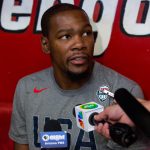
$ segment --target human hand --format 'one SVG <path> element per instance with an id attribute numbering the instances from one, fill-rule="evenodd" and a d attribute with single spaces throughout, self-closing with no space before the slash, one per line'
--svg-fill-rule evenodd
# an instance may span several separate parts
<path id="1" fill-rule="evenodd" d="M 130 126 L 134 126 L 133 122 L 132 122 L 120 107 L 118 104 L 114 104 L 116 105 L 112 105 L 108 107 L 102 112 L 97 115 L 94 116 L 94 118 L 96 121 L 105 120 L 106 120 L 106 123 L 102 124 L 103 123 L 99 123 L 96 127 L 95 125 L 95 130 L 102 135 L 109 139 L 111 138 L 110 136 L 109 129 L 109 125 L 108 121 L 109 122 L 112 124 L 119 122 L 120 123 L 124 123 L 129 125 Z"/>

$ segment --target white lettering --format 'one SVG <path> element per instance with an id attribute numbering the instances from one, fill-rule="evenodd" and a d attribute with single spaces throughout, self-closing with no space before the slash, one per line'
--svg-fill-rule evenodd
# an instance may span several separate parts
<path id="1" fill-rule="evenodd" d="M 123 27 L 125 31 L 126 32 L 131 35 L 146 35 L 150 34 L 150 0 L 144 1 L 147 2 L 148 2 L 148 10 L 147 14 L 142 14 L 145 15 L 146 15 L 146 19 L 144 23 L 137 23 L 137 19 L 139 11 L 139 10 L 141 3 L 144 0 L 127 0 L 126 6 L 125 7 L 125 11 L 123 15 Z"/>
<path id="2" fill-rule="evenodd" d="M 4 0 L 2 5 L 1 18 L 1 27 L 6 30 L 14 31 L 25 30 L 29 25 L 30 20 L 30 16 L 32 9 L 33 4 L 33 0 L 22 0 L 20 5 L 15 5 L 14 3 L 16 2 L 13 0 Z M 17 19 L 14 21 L 11 19 L 13 18 L 15 17 Z"/>
<path id="3" fill-rule="evenodd" d="M 58 143 L 56 142 L 45 142 L 45 145 L 56 145 Z"/>
<path id="4" fill-rule="evenodd" d="M 83 8 L 87 13 L 90 18 L 91 18 L 91 22 L 94 31 L 98 32 L 98 33 L 95 45 L 94 54 L 96 56 L 101 54 L 105 51 L 108 46 L 110 39 L 112 31 L 112 26 L 114 21 L 118 0 L 101 0 L 101 2 L 103 6 L 104 9 L 103 10 L 101 19 L 97 22 L 93 22 L 93 14 L 95 6 L 95 5 L 98 0 L 96 1 L 90 0 L 92 1 L 86 0 L 85 0 L 83 4 Z"/>
<path id="5" fill-rule="evenodd" d="M 50 135 L 49 138 L 51 140 L 57 140 L 55 141 L 64 140 L 65 139 L 65 135 Z"/>
<path id="6" fill-rule="evenodd" d="M 43 14 L 49 7 L 53 6 L 53 5 L 55 1 L 56 0 L 43 0 L 41 3 L 40 8 L 38 14 L 39 12 L 38 19 L 36 29 L 36 31 L 41 31 L 41 19 Z M 67 3 L 74 4 L 73 0 L 62 0 L 61 3 Z"/>
<path id="7" fill-rule="evenodd" d="M 62 141 L 58 141 L 58 144 L 66 144 Z"/>
<path id="8" fill-rule="evenodd" d="M 81 7 L 86 11 L 90 19 L 93 29 L 94 32 L 97 33 L 97 38 L 95 43 L 94 56 L 98 56 L 102 54 L 107 48 L 110 41 L 112 30 L 114 20 L 116 12 L 118 1 L 119 0 L 84 0 Z M 122 19 L 121 21 L 122 27 L 127 34 L 132 35 L 141 36 L 150 35 L 150 0 L 126 0 L 122 2 L 124 3 L 124 4 L 121 10 L 123 10 Z M 3 0 L 0 4 L 2 5 L 0 8 L 1 8 L 0 25 L 3 30 L 16 32 L 21 31 L 23 31 L 28 28 L 31 18 L 31 14 L 34 0 Z M 37 32 L 41 31 L 41 18 L 45 10 L 46 10 L 50 7 L 53 6 L 56 1 L 57 0 L 39 0 L 41 1 L 37 1 L 39 8 L 35 9 L 37 10 L 37 17 L 35 20 L 35 29 L 33 29 Z M 95 21 L 93 18 L 95 14 L 94 14 L 96 7 L 95 7 L 98 2 L 101 7 L 102 5 L 101 11 L 97 12 L 100 17 Z M 144 11 L 142 14 L 142 18 L 143 17 L 141 22 L 137 22 L 137 19 L 141 14 L 139 16 L 139 12 L 141 12 L 140 8 L 143 8 L 143 2 L 144 4 Z M 63 3 L 67 3 L 74 4 L 74 0 L 62 0 L 59 2 Z"/>
<path id="9" fill-rule="evenodd" d="M 65 140 L 65 135 L 52 135 L 44 134 L 42 137 L 43 142 L 44 141 L 55 140 L 57 141 L 61 140 Z"/>

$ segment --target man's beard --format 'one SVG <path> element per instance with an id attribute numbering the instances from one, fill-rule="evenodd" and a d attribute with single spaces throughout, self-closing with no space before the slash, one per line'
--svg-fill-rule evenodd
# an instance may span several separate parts
<path id="1" fill-rule="evenodd" d="M 67 72 L 67 76 L 73 81 L 78 81 L 83 79 L 88 78 L 90 73 L 89 72 L 85 72 L 78 74 L 76 74 L 72 72 Z"/>
<path id="2" fill-rule="evenodd" d="M 81 80 L 85 80 L 89 78 L 92 72 L 93 68 L 93 65 L 90 69 L 89 67 L 85 72 L 80 73 L 76 73 L 69 71 L 66 72 L 67 75 L 69 79 L 73 81 L 77 81 L 77 82 Z"/>

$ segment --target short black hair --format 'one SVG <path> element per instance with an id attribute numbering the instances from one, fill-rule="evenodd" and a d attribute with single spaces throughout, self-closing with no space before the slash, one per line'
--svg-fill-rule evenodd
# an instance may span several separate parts
<path id="1" fill-rule="evenodd" d="M 77 10 L 81 11 L 88 17 L 87 13 L 82 9 L 79 7 L 78 6 L 67 3 L 60 3 L 62 4 L 57 4 L 53 6 L 46 10 L 42 17 L 41 22 L 41 27 L 43 36 L 48 37 L 49 30 L 49 26 L 50 18 L 54 15 L 64 11 L 71 10 Z"/>

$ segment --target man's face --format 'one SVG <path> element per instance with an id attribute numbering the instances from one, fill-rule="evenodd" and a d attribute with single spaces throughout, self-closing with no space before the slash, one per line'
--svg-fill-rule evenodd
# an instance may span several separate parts
<path id="1" fill-rule="evenodd" d="M 57 14 L 51 18 L 50 25 L 50 29 L 48 37 L 48 43 L 51 55 L 51 57 L 55 73 L 63 73 L 68 72 L 72 74 L 79 75 L 89 71 L 89 68 L 92 66 L 93 60 L 92 61 L 94 46 L 94 39 L 93 35 L 92 28 L 87 17 L 83 12 L 77 10 L 73 10 L 71 11 L 65 11 Z"/>

